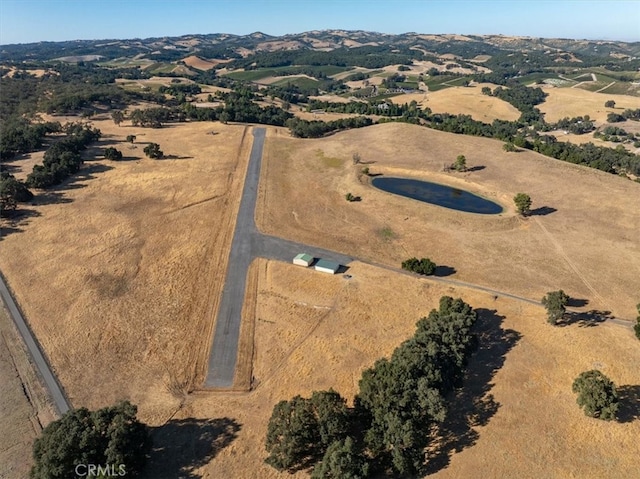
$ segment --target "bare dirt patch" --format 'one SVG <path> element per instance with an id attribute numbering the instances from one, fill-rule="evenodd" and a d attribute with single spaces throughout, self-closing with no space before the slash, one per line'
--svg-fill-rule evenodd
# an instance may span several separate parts
<path id="1" fill-rule="evenodd" d="M 512 121 L 517 120 L 520 116 L 520 112 L 510 104 L 498 98 L 482 94 L 480 89 L 488 84 L 478 84 L 468 87 L 455 87 L 447 88 L 435 92 L 406 94 L 390 98 L 394 103 L 408 103 L 414 100 L 423 108 L 429 108 L 435 113 L 466 114 L 477 120 L 489 123 L 496 119 L 500 119 Z"/>

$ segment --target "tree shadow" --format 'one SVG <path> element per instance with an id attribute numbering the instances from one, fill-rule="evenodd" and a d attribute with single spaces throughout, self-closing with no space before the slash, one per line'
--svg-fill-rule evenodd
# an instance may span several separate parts
<path id="1" fill-rule="evenodd" d="M 566 306 L 571 307 L 581 307 L 585 306 L 589 303 L 589 299 L 584 299 L 572 298 L 570 297 L 567 301 L 567 302 Z"/>
<path id="2" fill-rule="evenodd" d="M 592 327 L 604 322 L 608 319 L 614 318 L 610 311 L 594 310 L 583 312 L 566 311 L 561 320 L 556 325 L 562 327 L 576 324 L 580 327 Z"/>
<path id="3" fill-rule="evenodd" d="M 93 163 L 88 165 L 86 165 L 78 172 L 74 174 L 59 184 L 51 187 L 50 190 L 62 191 L 84 188 L 88 185 L 81 183 L 96 178 L 96 174 L 102 173 L 114 169 L 114 167 L 100 163 Z"/>
<path id="4" fill-rule="evenodd" d="M 441 266 L 436 266 L 435 270 L 433 274 L 434 276 L 439 277 L 444 277 L 452 275 L 456 273 L 458 271 L 454 268 L 449 266 L 439 265 Z"/>
<path id="5" fill-rule="evenodd" d="M 23 208 L 19 206 L 16 210 L 8 213 L 4 212 L 1 218 L 2 224 L 0 224 L 0 242 L 2 240 L 11 234 L 23 232 L 23 227 L 28 225 L 30 218 L 42 216 L 40 212 L 36 210 L 27 208 Z"/>
<path id="6" fill-rule="evenodd" d="M 486 168 L 484 165 L 478 165 L 466 169 L 466 172 L 471 172 L 480 171 Z"/>
<path id="7" fill-rule="evenodd" d="M 168 155 L 164 155 L 164 156 L 160 158 L 156 158 L 156 160 L 176 160 L 193 159 L 193 157 L 189 156 Z"/>
<path id="8" fill-rule="evenodd" d="M 544 206 L 537 208 L 529 211 L 527 215 L 530 216 L 545 216 L 553 213 L 557 211 L 557 209 L 552 207 Z"/>
<path id="9" fill-rule="evenodd" d="M 209 462 L 223 449 L 236 439 L 241 427 L 234 419 L 224 417 L 217 419 L 191 419 L 171 420 L 167 424 L 152 429 L 151 433 L 153 444 L 147 466 L 143 477 L 149 479 L 189 479 L 202 477 L 195 471 Z"/>
<path id="10" fill-rule="evenodd" d="M 46 191 L 35 196 L 32 201 L 32 204 L 37 205 L 48 205 L 57 204 L 70 203 L 74 200 L 65 197 L 63 193 L 52 191 Z"/>
<path id="11" fill-rule="evenodd" d="M 640 420 L 640 385 L 625 385 L 617 388 L 619 403 L 617 414 L 617 420 L 621 423 L 628 423 L 636 420 Z"/>
<path id="12" fill-rule="evenodd" d="M 503 365 L 509 352 L 521 338 L 521 334 L 515 330 L 503 329 L 501 325 L 505 317 L 498 314 L 496 310 L 481 308 L 476 310 L 478 317 L 474 330 L 478 338 L 478 349 L 470 359 L 462 388 L 453 392 L 448 401 L 450 406 L 445 421 L 440 425 L 427 453 L 428 460 L 423 472 L 428 475 L 444 469 L 449 465 L 452 455 L 474 445 L 480 437 L 476 427 L 486 425 L 499 409 L 500 405 L 490 392 L 493 386 L 492 379 Z"/>

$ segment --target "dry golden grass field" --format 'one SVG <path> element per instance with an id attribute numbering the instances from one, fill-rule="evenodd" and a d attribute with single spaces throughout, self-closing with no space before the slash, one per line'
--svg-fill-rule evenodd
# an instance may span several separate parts
<path id="1" fill-rule="evenodd" d="M 633 318 L 640 288 L 640 246 L 636 232 L 640 230 L 640 189 L 637 183 L 595 170 L 558 161 L 529 151 L 505 153 L 500 141 L 446 133 L 406 124 L 383 124 L 341 133 L 319 140 L 301 140 L 290 138 L 285 130 L 271 130 L 266 145 L 257 222 L 266 232 L 336 250 L 368 260 L 396 267 L 406 258 L 428 256 L 438 264 L 455 268 L 457 279 L 537 299 L 548 291 L 562 288 L 573 297 L 589 300 L 588 308 L 608 311 L 625 318 Z M 351 159 L 354 152 L 359 153 L 371 173 L 427 179 L 475 192 L 502 204 L 505 209 L 502 215 L 482 216 L 453 211 L 378 191 L 359 173 L 363 165 L 353 166 Z M 532 195 L 533 209 L 546 214 L 520 219 L 513 210 L 513 196 L 520 191 Z M 469 166 L 477 170 L 461 173 L 442 173 L 443 165 L 451 164 L 459 154 L 465 155 Z M 348 192 L 361 197 L 363 201 L 349 204 L 343 197 Z"/>
<path id="2" fill-rule="evenodd" d="M 620 113 L 625 109 L 635 109 L 640 108 L 640 98 L 627 95 L 615 95 L 604 93 L 597 93 L 577 88 L 559 88 L 546 86 L 542 88 L 548 95 L 544 102 L 537 106 L 544 115 L 547 122 L 555 122 L 565 117 L 574 117 L 587 115 L 599 124 L 606 122 L 607 115 L 613 112 Z M 615 108 L 605 108 L 604 103 L 609 100 L 615 100 Z"/>
<path id="3" fill-rule="evenodd" d="M 50 403 L 35 370 L 30 363 L 28 354 L 20 336 L 3 305 L 0 304 L 0 429 L 0 476 L 4 479 L 21 479 L 27 477 L 31 466 L 31 449 L 33 441 L 39 434 L 43 426 L 47 425 L 54 417 Z"/>
<path id="4" fill-rule="evenodd" d="M 408 103 L 414 100 L 423 108 L 429 108 L 435 113 L 445 113 L 469 115 L 476 120 L 490 123 L 496 119 L 500 119 L 512 121 L 517 120 L 520 116 L 520 112 L 510 104 L 498 98 L 481 94 L 481 88 L 490 84 L 475 84 L 468 87 L 456 87 L 446 88 L 435 92 L 421 93 L 414 93 L 391 97 L 390 100 L 396 103 Z"/>
<path id="5" fill-rule="evenodd" d="M 171 126 L 157 130 L 114 126 L 110 120 L 94 122 L 104 133 L 102 146 L 113 145 L 122 150 L 126 160 L 117 163 L 97 160 L 86 163 L 82 173 L 61 187 L 42 194 L 20 222 L 2 229 L 0 264 L 35 333 L 47 353 L 74 406 L 98 407 L 126 397 L 140 404 L 142 415 L 153 424 L 164 422 L 178 405 L 187 391 L 202 384 L 219 290 L 226 267 L 227 256 L 251 140 L 248 127 L 205 123 Z M 152 160 L 143 156 L 143 147 L 150 141 L 159 143 L 168 159 Z M 138 135 L 135 146 L 124 142 L 127 134 Z"/>
<path id="6" fill-rule="evenodd" d="M 264 436 L 273 405 L 279 400 L 331 387 L 351 399 L 362 370 L 413 334 L 415 322 L 436 306 L 441 295 L 460 296 L 482 312 L 483 346 L 471 364 L 472 380 L 453 406 L 457 418 L 475 418 L 471 427 L 453 421 L 448 427 L 460 438 L 433 452 L 436 476 L 628 478 L 637 473 L 634 451 L 640 431 L 637 405 L 640 382 L 640 348 L 629 327 L 606 323 L 584 327 L 578 322 L 557 329 L 546 324 L 543 308 L 492 294 L 399 273 L 358 261 L 349 265 L 350 279 L 265 260 L 254 261 L 249 275 L 240 349 L 253 352 L 253 362 L 238 365 L 253 372 L 255 389 L 248 393 L 200 391 L 251 141 L 250 127 L 212 123 L 186 123 L 155 130 L 120 126 L 99 118 L 94 124 L 104 132 L 102 146 L 113 145 L 124 151 L 127 162 L 88 161 L 80 175 L 61 187 L 41 195 L 18 225 L 3 225 L 0 266 L 74 405 L 98 408 L 126 398 L 139 405 L 140 418 L 152 426 L 156 447 L 147 477 L 154 479 L 192 475 L 205 478 L 290 477 L 264 465 Z M 268 128 L 256 219 L 264 232 L 344 252 L 368 261 L 396 268 L 407 256 L 426 256 L 457 271 L 452 278 L 536 299 L 560 287 L 574 298 L 589 301 L 581 310 L 606 310 L 619 317 L 632 318 L 640 289 L 639 185 L 615 176 L 546 158 L 531 152 L 505 153 L 499 141 L 454 135 L 405 124 L 384 124 L 313 140 L 292 139 L 284 128 Z M 504 214 L 488 217 L 451 211 L 375 190 L 350 159 L 358 151 L 373 173 L 430 179 L 478 193 L 504 205 Z M 622 422 L 605 423 L 585 417 L 576 405 L 570 384 L 578 373 L 596 366 L 624 391 Z M 512 196 L 521 190 L 530 194 L 543 215 L 522 219 L 513 212 Z M 463 153 L 474 171 L 460 174 L 440 171 Z M 142 153 L 145 142 L 158 142 L 169 159 L 149 160 Z M 362 202 L 345 202 L 346 191 L 362 197 Z M 137 134 L 135 149 L 123 141 L 127 134 Z"/>

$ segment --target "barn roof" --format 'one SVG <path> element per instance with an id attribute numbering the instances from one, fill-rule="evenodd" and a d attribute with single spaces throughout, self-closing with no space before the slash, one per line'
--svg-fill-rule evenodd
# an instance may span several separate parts
<path id="1" fill-rule="evenodd" d="M 340 268 L 340 264 L 335 262 L 324 259 L 320 259 L 315 265 L 316 268 L 324 268 L 336 271 Z"/>

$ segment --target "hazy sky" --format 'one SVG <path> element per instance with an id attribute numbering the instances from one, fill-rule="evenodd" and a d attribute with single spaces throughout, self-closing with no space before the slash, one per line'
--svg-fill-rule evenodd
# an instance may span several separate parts
<path id="1" fill-rule="evenodd" d="M 249 0 L 0 0 L 0 44 L 86 39 L 107 39 L 140 38 L 189 34 L 221 33 L 248 34 L 256 31 L 276 35 L 319 29 L 357 29 L 391 33 L 415 32 L 424 33 L 495 34 L 586 39 L 610 39 L 640 42 L 640 0 L 496 0 L 492 1 L 470 0 Z"/>

